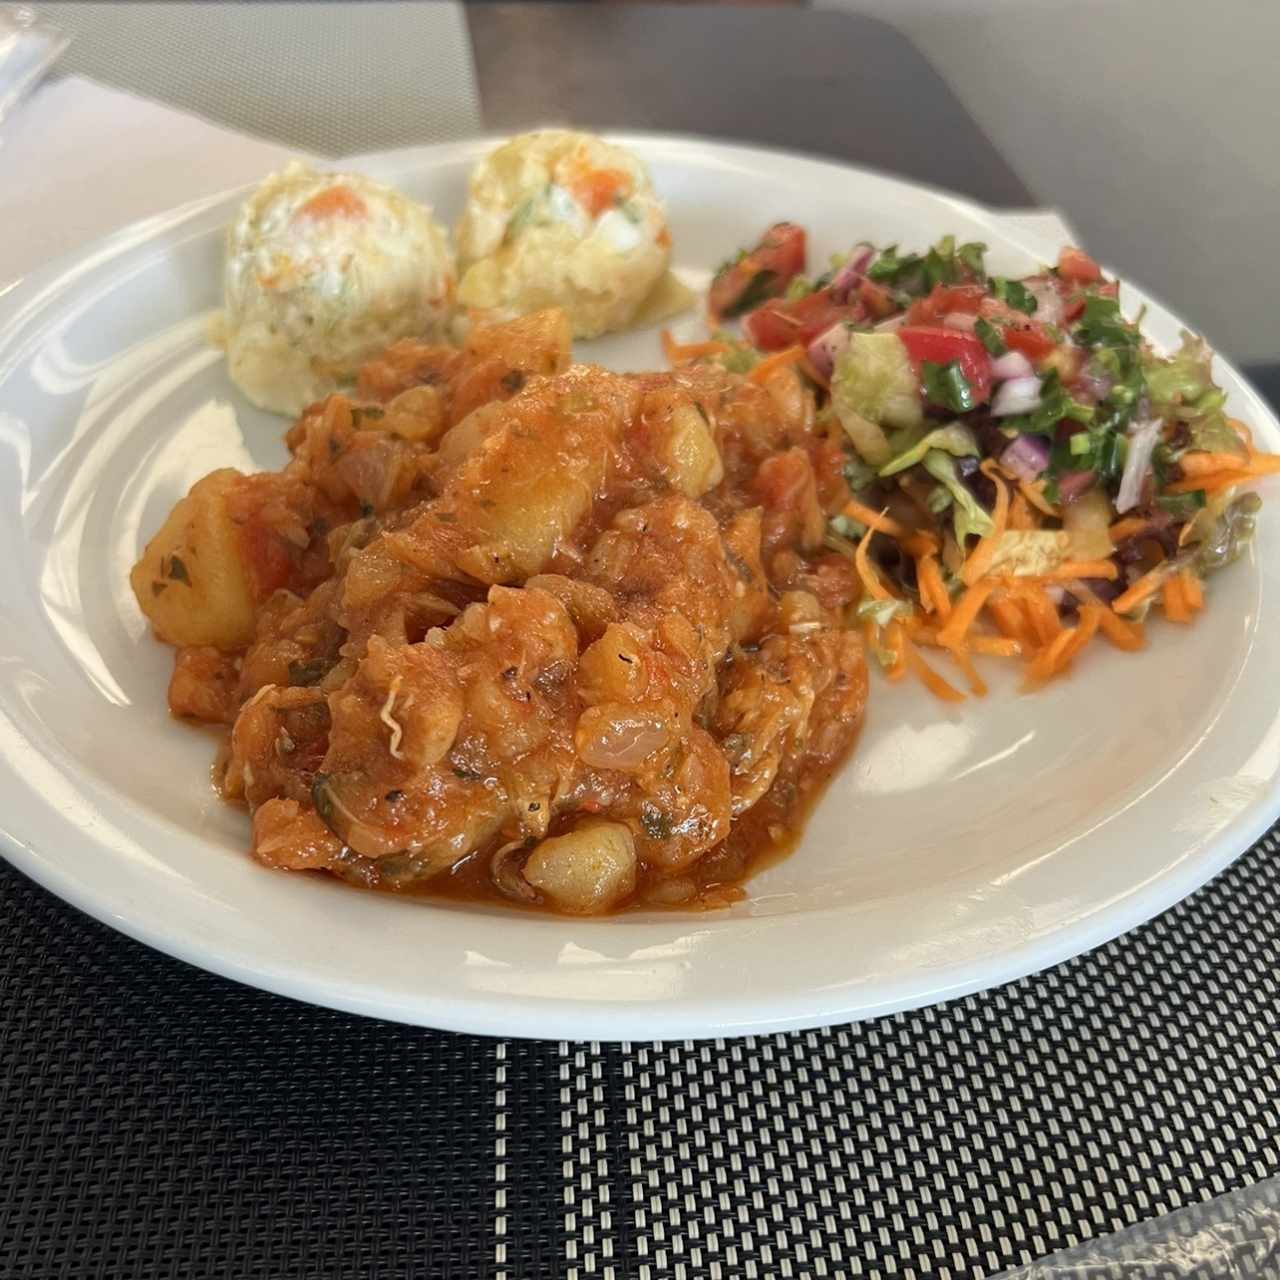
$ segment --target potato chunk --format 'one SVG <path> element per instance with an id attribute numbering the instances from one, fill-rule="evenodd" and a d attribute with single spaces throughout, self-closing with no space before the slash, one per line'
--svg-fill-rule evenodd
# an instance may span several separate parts
<path id="1" fill-rule="evenodd" d="M 691 401 L 677 406 L 672 412 L 667 426 L 666 437 L 659 450 L 672 484 L 688 497 L 697 499 L 718 485 L 724 478 L 723 463 L 709 424 L 700 409 Z"/>
<path id="2" fill-rule="evenodd" d="M 620 822 L 589 822 L 568 833 L 542 841 L 530 855 L 524 869 L 524 878 L 562 911 L 590 914 L 608 910 L 634 891 L 636 872 L 634 842 L 630 830 Z"/>
<path id="3" fill-rule="evenodd" d="M 130 581 L 139 605 L 160 639 L 177 646 L 209 646 L 225 650 L 242 648 L 254 638 L 254 584 L 242 554 L 238 529 L 228 512 L 226 498 L 230 489 L 243 477 L 233 469 L 221 469 L 200 480 L 174 508 L 131 572 Z"/>

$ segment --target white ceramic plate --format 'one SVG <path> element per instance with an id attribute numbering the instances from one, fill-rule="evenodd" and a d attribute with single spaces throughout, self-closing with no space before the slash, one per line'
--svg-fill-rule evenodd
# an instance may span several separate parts
<path id="1" fill-rule="evenodd" d="M 164 700 L 172 653 L 151 639 L 126 583 L 129 566 L 176 499 L 210 468 L 279 466 L 283 424 L 248 407 L 204 338 L 206 313 L 218 303 L 221 230 L 238 201 L 233 194 L 142 223 L 39 273 L 0 298 L 0 582 L 0 824 L 11 860 L 46 887 L 112 926 L 198 966 L 293 997 L 372 1015 L 477 1033 L 610 1039 L 693 1037 L 811 1026 L 896 1011 L 1000 983 L 1092 948 L 1180 899 L 1247 848 L 1280 808 L 1275 673 L 1280 656 L 1280 504 L 1263 512 L 1255 556 L 1212 580 L 1209 608 L 1189 630 L 1153 624 L 1151 649 L 1137 658 L 1094 645 L 1072 678 L 1025 698 L 997 671 L 989 699 L 949 709 L 915 687 L 874 682 L 865 731 L 792 856 L 750 882 L 750 902 L 723 914 L 640 914 L 586 922 L 364 894 L 323 879 L 270 873 L 249 860 L 247 816 L 215 799 L 209 784 L 212 738 L 169 719 Z M 993 269 L 1014 274 L 1057 250 L 1009 235 L 996 217 L 964 201 L 862 171 L 746 148 L 655 136 L 630 136 L 669 203 L 678 265 L 696 277 L 778 217 L 803 221 L 819 256 L 861 238 L 923 247 L 947 231 L 988 242 Z M 365 158 L 360 166 L 457 216 L 469 167 L 488 144 L 479 142 Z M 1280 427 L 1234 370 L 1218 366 L 1235 414 L 1252 423 L 1263 448 L 1280 447 Z M 659 367 L 655 333 L 597 343 L 588 354 L 620 367 Z M 1176 344 L 1179 323 L 1159 305 L 1127 289 L 1126 306 L 1147 302 L 1150 334 Z"/>

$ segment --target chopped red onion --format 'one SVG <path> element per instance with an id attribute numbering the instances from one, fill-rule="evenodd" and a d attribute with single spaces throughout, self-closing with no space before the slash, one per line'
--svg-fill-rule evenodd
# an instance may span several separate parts
<path id="1" fill-rule="evenodd" d="M 1004 382 L 996 392 L 992 402 L 991 411 L 993 416 L 998 417 L 1018 415 L 1030 412 L 1039 407 L 1041 396 L 1041 382 L 1036 376 L 1012 378 Z"/>
<path id="2" fill-rule="evenodd" d="M 848 261 L 838 270 L 832 279 L 828 289 L 834 302 L 844 303 L 861 282 L 876 252 L 873 246 L 859 243 L 851 251 Z"/>
<path id="3" fill-rule="evenodd" d="M 1092 487 L 1096 479 L 1096 473 L 1090 470 L 1065 472 L 1058 480 L 1058 492 L 1062 503 L 1067 504 L 1073 502 L 1080 497 Z"/>
<path id="4" fill-rule="evenodd" d="M 1115 505 L 1118 514 L 1123 514 L 1137 506 L 1141 498 L 1143 484 L 1150 466 L 1153 450 L 1158 442 L 1161 424 L 1159 419 L 1134 422 L 1129 431 L 1127 456 Z"/>
<path id="5" fill-rule="evenodd" d="M 1003 381 L 1013 379 L 1030 377 L 1034 375 L 1034 369 L 1028 358 L 1022 352 L 1011 350 L 992 361 L 992 376 L 995 381 Z"/>
<path id="6" fill-rule="evenodd" d="M 845 322 L 838 322 L 809 343 L 806 354 L 815 371 L 829 382 L 833 374 L 835 362 L 848 346 L 850 341 L 850 328 Z"/>
<path id="7" fill-rule="evenodd" d="M 906 323 L 906 312 L 902 312 L 875 325 L 874 332 L 894 332 Z"/>
<path id="8" fill-rule="evenodd" d="M 1087 368 L 1077 376 L 1073 389 L 1076 398 L 1086 403 L 1100 403 L 1112 389 L 1113 381 L 1108 375 L 1092 372 Z"/>
<path id="9" fill-rule="evenodd" d="M 1048 465 L 1050 456 L 1049 442 L 1042 436 L 1031 434 L 1020 434 L 1012 440 L 1000 455 L 1000 464 L 1007 470 L 1029 482 L 1036 480 Z"/>
<path id="10" fill-rule="evenodd" d="M 942 320 L 943 326 L 959 331 L 972 332 L 975 328 L 978 317 L 974 314 L 961 312 L 954 312 L 946 315 Z"/>

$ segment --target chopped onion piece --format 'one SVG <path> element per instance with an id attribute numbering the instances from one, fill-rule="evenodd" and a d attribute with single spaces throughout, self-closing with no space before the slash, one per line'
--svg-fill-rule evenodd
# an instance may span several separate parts
<path id="1" fill-rule="evenodd" d="M 833 302 L 844 303 L 862 281 L 866 270 L 875 255 L 874 247 L 864 244 L 858 244 L 850 253 L 849 259 L 836 273 L 832 279 L 829 289 Z"/>
<path id="2" fill-rule="evenodd" d="M 960 331 L 972 332 L 975 328 L 978 317 L 974 314 L 959 312 L 953 312 L 943 317 L 942 324 L 946 327 Z"/>
<path id="3" fill-rule="evenodd" d="M 1022 352 L 1011 350 L 992 361 L 992 373 L 994 381 L 1001 381 L 1034 376 L 1034 369 L 1031 363 Z"/>
<path id="4" fill-rule="evenodd" d="M 1048 466 L 1050 455 L 1049 442 L 1043 437 L 1031 434 L 1021 434 L 1013 439 L 1000 455 L 1000 464 L 1008 471 L 1029 482 L 1035 481 Z"/>
<path id="5" fill-rule="evenodd" d="M 841 353 L 850 345 L 850 328 L 842 321 L 836 323 L 809 343 L 806 354 L 815 371 L 829 382 L 833 373 L 835 363 Z"/>
<path id="6" fill-rule="evenodd" d="M 1037 306 L 1034 315 L 1035 320 L 1043 324 L 1059 326 L 1063 323 L 1065 310 L 1060 290 L 1054 281 L 1043 276 L 1024 279 L 1022 283 L 1027 290 L 1036 300 Z"/>
<path id="7" fill-rule="evenodd" d="M 1131 427 L 1128 434 L 1128 451 L 1115 506 L 1118 514 L 1123 514 L 1136 506 L 1141 498 L 1143 483 L 1150 465 L 1153 451 L 1158 442 L 1161 424 L 1160 419 L 1136 421 Z"/>
<path id="8" fill-rule="evenodd" d="M 997 417 L 1018 415 L 1030 412 L 1039 406 L 1041 397 L 1041 382 L 1036 376 L 1029 376 L 1010 379 L 1004 382 L 995 393 L 991 408 L 992 415 Z"/>

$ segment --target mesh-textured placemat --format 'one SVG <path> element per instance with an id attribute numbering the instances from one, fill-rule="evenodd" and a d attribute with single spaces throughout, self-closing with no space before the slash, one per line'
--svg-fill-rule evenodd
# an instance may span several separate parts
<path id="1" fill-rule="evenodd" d="M 491 1041 L 427 1032 L 302 1006 L 205 975 L 111 933 L 0 866 L 0 1275 L 6 1280 L 393 1277 L 611 1277 L 621 1280 L 812 1276 L 982 1276 L 1280 1172 L 1279 982 L 1280 876 L 1276 830 L 1200 893 L 1123 939 L 1039 976 L 943 1006 L 848 1027 L 726 1042 L 617 1046 Z"/>

